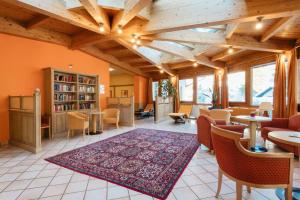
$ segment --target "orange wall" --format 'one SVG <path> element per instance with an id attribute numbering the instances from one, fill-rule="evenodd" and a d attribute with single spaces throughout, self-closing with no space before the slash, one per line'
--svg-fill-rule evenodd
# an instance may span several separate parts
<path id="1" fill-rule="evenodd" d="M 86 54 L 79 51 L 72 51 L 65 47 L 48 43 L 12 36 L 0 34 L 0 84 L 0 143 L 8 141 L 8 95 L 29 95 L 33 94 L 35 88 L 40 88 L 43 102 L 44 85 L 43 82 L 43 68 L 52 67 L 64 70 L 69 70 L 73 72 L 78 72 L 99 75 L 100 79 L 100 84 L 105 84 L 105 94 L 100 96 L 101 102 L 101 107 L 105 107 L 106 103 L 105 97 L 109 94 L 109 65 L 108 63 Z M 72 70 L 68 69 L 69 64 L 73 65 Z"/>
<path id="2" fill-rule="evenodd" d="M 144 77 L 140 76 L 134 76 L 134 89 L 135 103 L 138 108 L 144 108 L 147 103 L 147 95 L 148 83 L 148 79 Z"/>

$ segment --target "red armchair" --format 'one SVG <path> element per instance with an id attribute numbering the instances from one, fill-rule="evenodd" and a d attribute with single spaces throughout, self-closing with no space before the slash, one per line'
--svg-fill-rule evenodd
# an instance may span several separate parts
<path id="1" fill-rule="evenodd" d="M 218 187 L 216 195 L 217 198 L 221 190 L 222 178 L 223 174 L 232 180 L 236 182 L 236 200 L 242 200 L 242 187 L 243 185 L 247 186 L 248 192 L 251 192 L 250 187 L 261 188 L 276 188 L 280 187 L 285 189 L 285 200 L 292 200 L 293 169 L 293 153 L 257 153 L 249 151 L 242 146 L 241 141 L 241 134 L 235 132 L 222 129 L 212 125 L 212 139 L 215 151 L 217 162 L 219 166 L 218 175 Z"/>
<path id="2" fill-rule="evenodd" d="M 275 141 L 271 139 L 268 137 L 268 133 L 272 131 L 300 131 L 300 115 L 295 115 L 289 118 L 275 118 L 268 122 L 262 122 L 261 125 L 261 135 L 264 140 L 264 141 L 269 140 L 276 144 L 281 148 L 285 150 L 293 153 L 297 156 L 299 156 L 298 153 L 298 148 L 295 146 L 290 145 L 281 143 L 282 142 Z"/>
<path id="3" fill-rule="evenodd" d="M 212 124 L 215 125 L 220 128 L 233 131 L 238 132 L 243 134 L 244 130 L 247 127 L 243 125 L 227 125 L 225 121 L 221 120 L 214 120 L 210 117 L 205 115 L 200 115 L 198 119 L 197 120 L 197 135 L 199 144 L 201 145 L 201 144 L 205 146 L 211 151 L 213 150 L 213 147 L 211 135 L 211 126 Z"/>

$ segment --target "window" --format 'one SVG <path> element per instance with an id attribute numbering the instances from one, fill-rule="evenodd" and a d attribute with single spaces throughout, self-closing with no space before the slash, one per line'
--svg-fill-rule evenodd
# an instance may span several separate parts
<path id="1" fill-rule="evenodd" d="M 179 93 L 180 101 L 193 101 L 193 79 L 182 79 L 184 80 L 179 80 Z"/>
<path id="2" fill-rule="evenodd" d="M 228 73 L 228 91 L 229 101 L 232 102 L 245 102 L 245 72 L 244 71 L 240 72 Z"/>
<path id="3" fill-rule="evenodd" d="M 158 96 L 158 82 L 156 81 L 157 82 L 152 82 L 152 96 L 154 102 L 156 100 L 156 96 Z"/>
<path id="4" fill-rule="evenodd" d="M 214 82 L 214 75 L 208 75 L 204 76 L 201 76 L 197 77 L 197 103 L 201 103 L 210 104 L 212 101 L 213 86 Z"/>
<path id="5" fill-rule="evenodd" d="M 262 102 L 269 102 L 273 103 L 273 91 L 274 85 L 275 67 L 275 63 L 269 63 L 269 64 L 258 66 L 252 68 L 252 82 L 251 80 L 252 85 L 252 89 L 251 93 L 252 97 L 252 105 L 258 105 Z"/>

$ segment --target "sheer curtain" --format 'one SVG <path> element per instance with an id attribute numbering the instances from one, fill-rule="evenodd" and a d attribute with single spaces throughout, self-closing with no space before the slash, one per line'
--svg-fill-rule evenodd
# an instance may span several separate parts
<path id="1" fill-rule="evenodd" d="M 296 47 L 295 49 L 291 51 L 290 60 L 289 58 L 288 67 L 288 90 L 287 109 L 287 116 L 291 116 L 297 113 L 297 57 L 296 53 L 297 55 Z"/>

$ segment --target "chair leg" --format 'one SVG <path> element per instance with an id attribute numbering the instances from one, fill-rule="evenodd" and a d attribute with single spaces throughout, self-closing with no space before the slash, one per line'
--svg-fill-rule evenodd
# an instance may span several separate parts
<path id="1" fill-rule="evenodd" d="M 236 182 L 236 200 L 242 200 L 242 184 L 240 182 Z"/>
<path id="2" fill-rule="evenodd" d="M 222 183 L 222 179 L 223 175 L 221 170 L 219 168 L 218 173 L 218 186 L 216 194 L 215 198 L 216 197 L 217 199 L 219 195 L 221 190 Z"/>
<path id="3" fill-rule="evenodd" d="M 83 141 L 85 138 L 85 129 L 83 129 L 82 132 L 83 136 L 82 134 L 83 137 Z"/>
<path id="4" fill-rule="evenodd" d="M 116 126 L 118 130 L 119 128 L 118 122 L 117 121 Z"/>
<path id="5" fill-rule="evenodd" d="M 51 128 L 50 126 L 48 130 L 49 135 L 49 139 L 53 140 L 51 139 L 53 139 Z"/>
<path id="6" fill-rule="evenodd" d="M 292 187 L 290 184 L 285 190 L 285 199 L 288 200 L 292 200 L 293 199 L 292 194 Z"/>
<path id="7" fill-rule="evenodd" d="M 70 129 L 68 129 L 67 139 L 68 138 L 69 140 L 70 136 Z"/>

